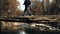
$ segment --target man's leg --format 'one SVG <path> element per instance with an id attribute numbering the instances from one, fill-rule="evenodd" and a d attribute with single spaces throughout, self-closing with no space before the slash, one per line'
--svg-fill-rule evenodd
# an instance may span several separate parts
<path id="1" fill-rule="evenodd" d="M 24 16 L 27 10 L 27 6 L 25 6 L 25 9 L 22 15 L 23 16 Z"/>
<path id="2" fill-rule="evenodd" d="M 30 16 L 33 15 L 29 7 L 28 6 L 27 11 L 28 11 Z"/>

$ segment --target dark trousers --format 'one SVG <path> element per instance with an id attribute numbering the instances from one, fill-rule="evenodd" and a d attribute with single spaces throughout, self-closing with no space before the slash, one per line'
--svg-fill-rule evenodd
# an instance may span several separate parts
<path id="1" fill-rule="evenodd" d="M 25 9 L 23 14 L 21 15 L 24 16 L 27 11 L 29 13 L 29 15 L 33 15 L 29 8 L 29 6 L 25 5 Z"/>

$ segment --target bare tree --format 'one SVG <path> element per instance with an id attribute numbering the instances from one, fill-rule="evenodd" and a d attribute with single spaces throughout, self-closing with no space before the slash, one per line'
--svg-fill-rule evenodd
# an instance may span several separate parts
<path id="1" fill-rule="evenodd" d="M 20 12 L 17 8 L 18 3 L 17 0 L 0 0 L 0 15 L 3 16 L 19 16 L 20 14 Z"/>

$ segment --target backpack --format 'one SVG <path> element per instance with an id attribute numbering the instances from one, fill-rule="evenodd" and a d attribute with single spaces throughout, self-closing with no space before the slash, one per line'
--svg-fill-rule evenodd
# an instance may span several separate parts
<path id="1" fill-rule="evenodd" d="M 27 0 L 25 0 L 24 5 L 30 5 L 31 3 L 31 1 Z"/>
<path id="2" fill-rule="evenodd" d="M 30 6 L 31 2 L 28 0 L 27 2 Z"/>

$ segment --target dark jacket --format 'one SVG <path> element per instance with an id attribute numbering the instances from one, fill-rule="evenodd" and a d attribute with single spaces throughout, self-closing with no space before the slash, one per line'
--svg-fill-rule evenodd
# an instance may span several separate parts
<path id="1" fill-rule="evenodd" d="M 29 0 L 25 0 L 24 5 L 25 5 L 29 6 L 31 3 L 31 1 Z"/>

